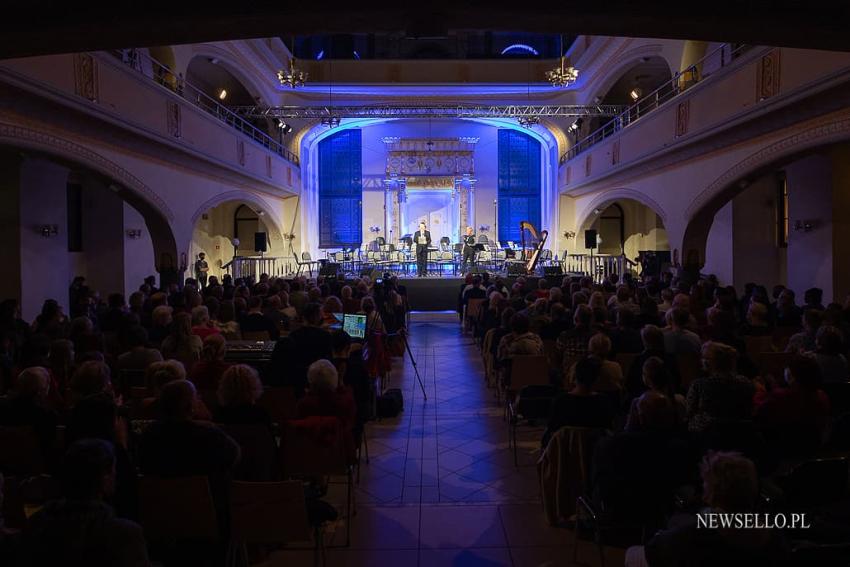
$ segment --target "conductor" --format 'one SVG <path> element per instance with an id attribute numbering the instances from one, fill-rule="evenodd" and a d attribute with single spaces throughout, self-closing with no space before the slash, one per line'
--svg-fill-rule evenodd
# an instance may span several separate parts
<path id="1" fill-rule="evenodd" d="M 463 250 L 462 248 L 463 258 L 461 268 L 461 273 L 465 272 L 467 266 L 473 266 L 476 252 L 475 245 L 475 240 L 474 229 L 470 226 L 466 226 L 466 233 L 463 238 Z"/>
<path id="2" fill-rule="evenodd" d="M 417 271 L 417 277 L 425 277 L 427 274 L 427 269 L 428 249 L 431 243 L 431 236 L 430 231 L 426 230 L 426 223 L 422 220 L 419 224 L 419 230 L 416 231 L 414 235 L 414 241 L 416 245 Z"/>

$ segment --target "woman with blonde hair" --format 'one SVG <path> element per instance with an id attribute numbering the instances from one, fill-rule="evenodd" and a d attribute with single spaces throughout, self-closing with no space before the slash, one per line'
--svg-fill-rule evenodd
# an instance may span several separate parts
<path id="1" fill-rule="evenodd" d="M 180 361 L 185 368 L 191 369 L 195 363 L 199 360 L 203 344 L 201 338 L 192 333 L 192 317 L 187 313 L 178 313 L 174 318 L 171 333 L 163 341 L 161 350 L 164 358 L 171 358 Z"/>
<path id="2" fill-rule="evenodd" d="M 227 349 L 224 337 L 219 334 L 215 334 L 207 337 L 204 341 L 200 361 L 193 367 L 189 378 L 194 384 L 199 391 L 216 391 L 220 381 L 224 373 L 231 365 L 224 361 Z"/>
<path id="3" fill-rule="evenodd" d="M 257 424 L 271 426 L 272 420 L 266 410 L 256 404 L 263 392 L 263 386 L 255 369 L 245 364 L 238 364 L 228 368 L 224 373 L 218 387 L 217 393 L 219 405 L 214 414 L 216 423 L 231 424 Z"/>
<path id="4" fill-rule="evenodd" d="M 159 362 L 155 362 L 148 367 L 145 373 L 145 378 L 148 389 L 152 396 L 141 401 L 139 409 L 138 419 L 162 419 L 162 414 L 160 404 L 160 396 L 164 387 L 169 383 L 186 379 L 186 371 L 184 365 L 178 360 L 171 359 Z M 198 397 L 193 400 L 193 418 L 198 420 L 209 421 L 211 417 L 211 413 L 204 403 Z"/>

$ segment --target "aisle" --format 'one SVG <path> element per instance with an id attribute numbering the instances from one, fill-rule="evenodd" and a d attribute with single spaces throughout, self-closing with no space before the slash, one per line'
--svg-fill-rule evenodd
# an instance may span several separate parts
<path id="1" fill-rule="evenodd" d="M 409 359 L 396 359 L 390 386 L 402 388 L 406 406 L 400 417 L 371 424 L 368 429 L 370 463 L 362 465 L 360 485 L 357 489 L 358 512 L 352 525 L 352 546 L 348 549 L 328 549 L 328 565 L 411 566 L 555 566 L 572 565 L 572 532 L 549 527 L 544 521 L 534 460 L 542 429 L 526 430 L 520 437 L 520 467 L 514 467 L 512 452 L 507 449 L 507 424 L 492 392 L 484 385 L 481 358 L 470 337 L 462 336 L 455 313 L 417 313 L 412 316 L 410 345 L 429 399 L 424 401 Z M 308 565 L 312 555 L 303 552 L 282 552 L 269 565 Z M 587 542 L 581 546 L 580 558 L 584 565 L 596 563 L 595 548 Z M 344 529 L 338 528 L 330 545 L 344 544 Z M 610 557 L 610 565 L 622 564 L 622 555 Z"/>

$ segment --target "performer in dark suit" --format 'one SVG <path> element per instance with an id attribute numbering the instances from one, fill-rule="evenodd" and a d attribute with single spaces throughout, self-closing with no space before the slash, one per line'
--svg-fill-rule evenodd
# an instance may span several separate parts
<path id="1" fill-rule="evenodd" d="M 427 269 L 428 249 L 431 243 L 431 236 L 430 231 L 426 230 L 426 225 L 424 221 L 419 223 L 419 230 L 414 233 L 414 242 L 416 245 L 417 271 L 418 277 L 425 277 L 427 274 Z"/>
<path id="2" fill-rule="evenodd" d="M 208 272 L 209 272 L 208 264 L 205 260 L 205 253 L 202 252 L 198 254 L 198 259 L 195 263 L 194 267 L 195 275 L 201 290 L 205 289 L 207 285 Z"/>
<path id="3" fill-rule="evenodd" d="M 470 226 L 466 226 L 466 234 L 462 237 L 463 249 L 462 248 L 463 258 L 461 266 L 461 272 L 464 273 L 468 266 L 473 266 L 474 264 L 476 250 L 475 249 L 476 239 L 474 233 L 474 229 Z"/>

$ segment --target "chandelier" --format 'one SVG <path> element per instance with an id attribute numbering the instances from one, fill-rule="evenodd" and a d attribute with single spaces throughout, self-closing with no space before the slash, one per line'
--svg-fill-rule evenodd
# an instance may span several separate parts
<path id="1" fill-rule="evenodd" d="M 532 128 L 540 123 L 540 116 L 530 115 L 528 116 L 521 116 L 517 118 L 518 121 L 521 126 L 527 128 Z"/>
<path id="2" fill-rule="evenodd" d="M 340 122 L 340 117 L 336 115 L 332 115 L 328 116 L 321 117 L 321 124 L 329 128 L 334 128 L 339 126 Z"/>
<path id="3" fill-rule="evenodd" d="M 546 77 L 554 87 L 563 88 L 570 86 L 577 80 L 579 71 L 573 67 L 566 65 L 566 58 L 563 47 L 563 36 L 560 36 L 560 62 L 559 66 L 546 72 Z"/>
<path id="4" fill-rule="evenodd" d="M 294 55 L 289 61 L 289 68 L 288 72 L 281 70 L 278 71 L 277 76 L 281 86 L 289 87 L 293 89 L 304 85 L 308 77 L 308 73 L 296 67 L 296 61 Z"/>
<path id="5" fill-rule="evenodd" d="M 579 71 L 571 66 L 567 67 L 565 55 L 560 58 L 560 66 L 546 72 L 546 77 L 553 86 L 563 88 L 570 86 L 577 80 Z"/>

